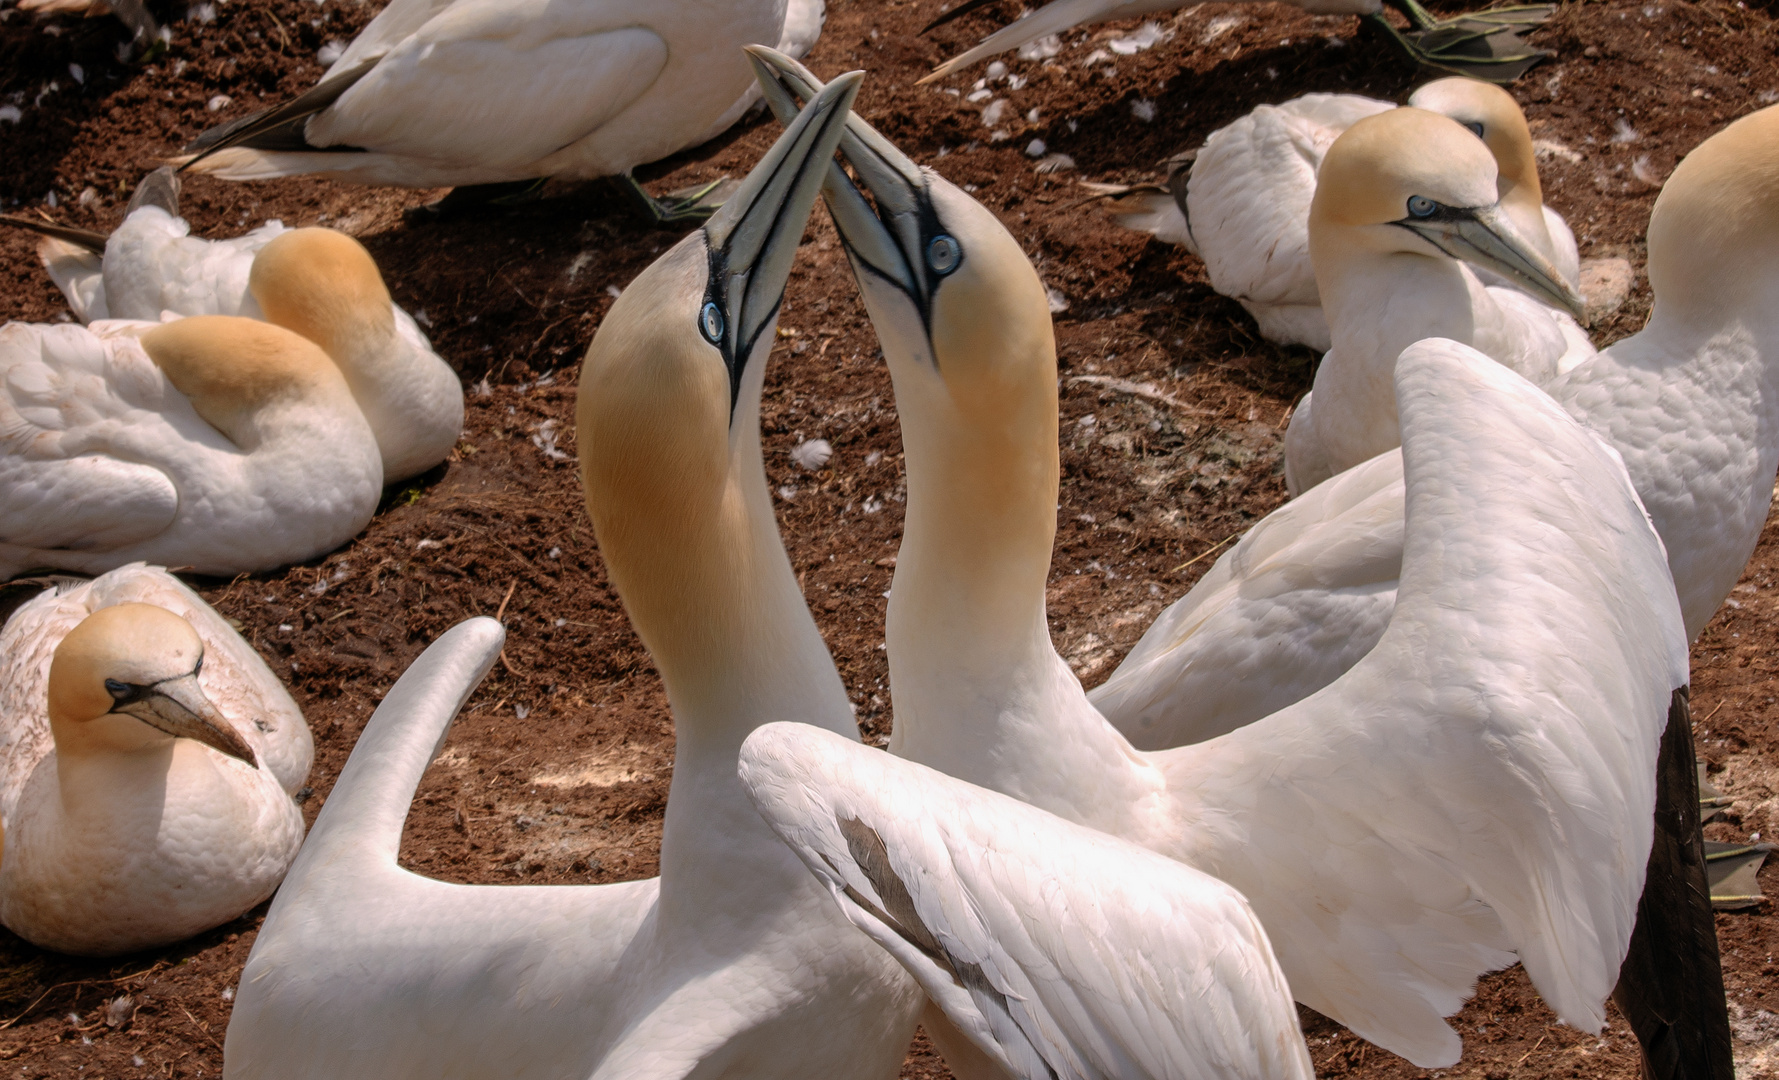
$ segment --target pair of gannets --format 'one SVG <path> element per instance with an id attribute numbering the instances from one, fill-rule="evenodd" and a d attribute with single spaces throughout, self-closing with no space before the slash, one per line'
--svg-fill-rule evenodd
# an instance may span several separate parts
<path id="1" fill-rule="evenodd" d="M 529 181 L 542 177 L 619 177 L 663 219 L 678 216 L 675 208 L 654 204 L 628 176 L 631 169 L 711 139 L 737 120 L 758 95 L 738 47 L 750 43 L 773 43 L 806 53 L 820 33 L 823 0 L 396 0 L 361 32 L 317 86 L 292 101 L 206 132 L 190 148 L 189 166 L 236 181 L 313 173 L 342 181 L 412 187 L 480 185 Z"/>
<path id="2" fill-rule="evenodd" d="M 1736 582 L 1766 522 L 1779 460 L 1779 190 L 1779 109 L 1770 108 L 1740 119 L 1701 144 L 1679 164 L 1657 199 L 1648 227 L 1647 268 L 1655 303 L 1646 329 L 1601 351 L 1547 387 L 1554 399 L 1614 444 L 1665 546 L 1689 640 L 1699 634 Z M 1383 631 L 1394 603 L 1403 545 L 1400 457 L 1388 453 L 1340 474 L 1283 505 L 1255 527 L 1154 623 L 1091 700 L 1138 746 L 1153 750 L 1207 739 L 1264 716 L 1326 686 L 1368 652 Z"/>
<path id="3" fill-rule="evenodd" d="M 828 198 L 895 381 L 909 472 L 907 520 L 888 612 L 887 644 L 897 717 L 891 751 L 1172 857 L 1239 887 L 1261 919 L 1296 998 L 1425 1068 L 1455 1063 L 1462 1044 L 1442 1018 L 1458 1009 L 1479 975 L 1519 959 L 1551 1006 L 1566 1022 L 1597 1031 L 1614 985 L 1648 1051 L 1728 1068 L 1728 1032 L 1697 829 L 1686 705 L 1687 641 L 1661 547 L 1615 455 L 1523 379 L 1453 342 L 1427 342 L 1399 365 L 1409 509 L 1401 603 L 1385 637 L 1347 676 L 1320 694 L 1210 743 L 1154 754 L 1135 751 L 1094 708 L 1049 639 L 1044 602 L 1058 486 L 1055 356 L 1043 286 L 1014 240 L 986 210 L 929 170 L 919 168 L 854 117 L 842 149 L 878 202 L 877 215 L 832 172 Z M 935 984 L 945 979 L 986 1013 L 998 959 L 973 954 L 982 931 L 971 903 L 948 898 L 929 826 L 871 812 L 876 845 L 838 813 L 862 813 L 865 800 L 778 799 L 755 784 L 780 828 L 865 923 Z M 800 750 L 759 746 L 743 766 L 781 773 L 780 788 L 815 784 L 796 764 Z M 780 60 L 792 87 L 807 97 L 820 83 Z"/>
<path id="4" fill-rule="evenodd" d="M 449 454 L 462 429 L 463 402 L 460 379 L 434 350 L 412 317 L 393 302 L 374 259 L 353 237 L 325 228 L 288 229 L 274 220 L 238 238 L 212 241 L 190 236 L 190 226 L 178 213 L 178 180 L 169 168 L 152 172 L 138 187 L 121 225 L 108 236 L 12 218 L 3 221 L 46 233 L 38 251 L 49 273 L 82 323 L 109 319 L 159 321 L 173 316 L 228 315 L 262 319 L 296 332 L 321 346 L 339 366 L 379 444 L 385 484 L 408 479 L 435 466 Z"/>
<path id="5" fill-rule="evenodd" d="M 915 982 L 835 909 L 823 890 L 757 816 L 735 774 L 742 739 L 761 722 L 792 718 L 856 738 L 845 690 L 799 593 L 776 529 L 759 444 L 759 401 L 779 304 L 804 227 L 861 76 L 840 77 L 802 114 L 709 223 L 673 247 L 626 289 L 600 327 L 583 366 L 578 427 L 586 500 L 612 580 L 662 676 L 676 725 L 676 754 L 657 879 L 595 886 L 464 886 L 426 879 L 396 865 L 406 809 L 454 714 L 501 651 L 500 625 L 484 618 L 453 629 L 404 675 L 368 724 L 272 907 L 244 971 L 225 1043 L 227 1076 L 607 1078 L 832 1077 L 890 1080 L 899 1071 L 921 998 Z"/>
<path id="6" fill-rule="evenodd" d="M 1327 351 L 1331 339 L 1310 256 L 1310 212 L 1319 168 L 1332 143 L 1357 121 L 1397 108 L 1393 103 L 1351 94 L 1310 94 L 1276 105 L 1264 105 L 1210 134 L 1190 161 L 1180 161 L 1164 185 L 1085 185 L 1112 200 L 1108 207 L 1119 224 L 1185 247 L 1204 261 L 1211 287 L 1243 304 L 1267 339 Z M 1547 259 L 1570 286 L 1579 287 L 1579 256 L 1573 235 L 1559 214 L 1544 204 L 1531 135 L 1522 110 L 1507 91 L 1477 80 L 1454 77 L 1429 82 L 1410 95 L 1407 105 L 1446 116 L 1478 134 L 1496 161 L 1499 206 L 1521 237 Z"/>
<path id="7" fill-rule="evenodd" d="M 310 733 L 302 715 L 262 659 L 198 596 L 162 569 L 135 563 L 88 582 L 58 584 L 20 607 L 0 630 L 0 892 L 0 923 L 38 946 L 76 954 L 111 955 L 170 944 L 233 918 L 270 896 L 302 843 L 303 817 L 291 796 L 305 781 L 313 754 Z"/>

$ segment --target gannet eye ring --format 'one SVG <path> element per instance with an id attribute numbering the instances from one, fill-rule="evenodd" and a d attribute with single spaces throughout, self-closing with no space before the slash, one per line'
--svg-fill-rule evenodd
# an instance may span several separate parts
<path id="1" fill-rule="evenodd" d="M 931 239 L 926 248 L 926 260 L 931 270 L 940 275 L 948 274 L 956 268 L 961 260 L 961 247 L 955 239 L 948 235 L 941 234 Z"/>
<path id="2" fill-rule="evenodd" d="M 1485 138 L 1485 131 L 1484 124 L 1479 121 L 1469 121 L 1467 122 L 1462 122 L 1464 127 L 1470 130 L 1479 138 Z"/>
<path id="3" fill-rule="evenodd" d="M 700 330 L 708 341 L 714 345 L 720 345 L 725 329 L 725 321 L 722 311 L 715 302 L 707 302 L 702 308 L 699 320 Z"/>
<path id="4" fill-rule="evenodd" d="M 1410 215 L 1417 218 L 1425 218 L 1431 216 L 1437 208 L 1437 204 L 1432 200 L 1422 196 L 1416 195 L 1408 197 L 1407 204 L 1407 210 Z"/>
<path id="5" fill-rule="evenodd" d="M 127 684 L 120 681 L 107 678 L 104 682 L 107 692 L 116 700 L 121 701 L 130 697 L 133 692 L 133 688 Z"/>

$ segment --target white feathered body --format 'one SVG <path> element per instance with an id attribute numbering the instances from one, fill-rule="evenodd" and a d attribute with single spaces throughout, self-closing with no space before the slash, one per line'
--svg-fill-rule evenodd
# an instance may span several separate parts
<path id="1" fill-rule="evenodd" d="M 109 323 L 94 327 L 13 323 L 0 327 L 0 578 L 43 567 L 99 573 L 138 560 L 218 575 L 261 571 L 313 557 L 339 546 L 361 530 L 374 513 L 382 485 L 381 460 L 373 434 L 350 399 L 323 405 L 292 398 L 273 402 L 253 418 L 248 445 L 238 445 L 204 420 L 144 351 L 135 334 L 145 326 Z"/>
<path id="2" fill-rule="evenodd" d="M 33 942 L 58 951 L 106 955 L 169 944 L 229 920 L 270 896 L 297 852 L 303 833 L 302 814 L 290 796 L 305 782 L 312 757 L 312 738 L 302 715 L 264 661 L 198 596 L 162 569 L 133 563 L 90 582 L 60 584 L 21 607 L 0 631 L 0 815 L 6 831 L 0 865 L 0 922 Z M 253 748 L 262 766 L 256 769 L 187 739 L 164 743 L 141 754 L 62 760 L 55 753 L 46 706 L 50 662 L 61 639 L 92 612 L 120 603 L 153 603 L 188 619 L 205 644 L 205 664 L 198 678 L 205 694 Z"/>

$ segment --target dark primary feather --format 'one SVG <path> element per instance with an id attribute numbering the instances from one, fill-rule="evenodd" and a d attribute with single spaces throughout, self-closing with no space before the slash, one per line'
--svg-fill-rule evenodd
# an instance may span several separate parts
<path id="1" fill-rule="evenodd" d="M 203 132 L 185 150 L 196 155 L 180 166 L 182 170 L 220 150 L 236 146 L 275 151 L 363 152 L 362 148 L 343 146 L 317 147 L 306 142 L 303 131 L 308 118 L 328 107 L 373 69 L 379 61 L 373 58 L 321 83 L 288 102 L 238 119 Z"/>

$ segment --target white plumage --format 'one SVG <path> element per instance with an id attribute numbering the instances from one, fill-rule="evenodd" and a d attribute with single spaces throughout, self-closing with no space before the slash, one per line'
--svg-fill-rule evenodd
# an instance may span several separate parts
<path id="1" fill-rule="evenodd" d="M 580 178 L 616 175 L 707 140 L 737 120 L 755 94 L 740 46 L 782 42 L 807 49 L 820 29 L 821 0 L 748 0 L 744 3 L 687 0 L 641 5 L 631 0 L 396 0 L 355 39 L 311 94 L 342 91 L 294 129 L 305 149 L 228 147 L 193 166 L 235 180 L 313 173 L 345 181 L 413 187 L 487 184 L 558 175 Z"/>
<path id="2" fill-rule="evenodd" d="M 301 813 L 290 796 L 305 782 L 312 757 L 311 734 L 299 710 L 262 659 L 198 596 L 165 571 L 138 563 L 118 568 L 91 582 L 61 582 L 20 607 L 0 630 L 0 816 L 5 828 L 4 858 L 0 860 L 0 922 L 43 947 L 76 953 L 106 955 L 169 944 L 233 918 L 271 895 L 297 851 L 303 832 Z M 202 645 L 201 692 L 258 760 L 258 768 L 191 741 L 159 735 L 135 717 L 62 716 L 60 735 L 52 733 L 52 695 L 73 696 L 78 671 L 51 677 L 58 646 L 94 612 L 129 604 L 150 605 L 187 622 Z M 58 749 L 56 740 L 80 726 L 115 724 L 124 749 L 76 744 Z M 132 664 L 153 661 L 124 649 L 121 662 L 87 677 L 123 678 Z"/>
<path id="3" fill-rule="evenodd" d="M 757 728 L 741 749 L 740 774 L 762 816 L 827 887 L 851 920 L 905 965 L 960 1033 L 1006 1072 L 1020 1078 L 1252 1078 L 1309 1080 L 1313 1073 L 1290 994 L 1263 928 L 1239 893 L 1216 879 L 1126 841 L 1067 822 L 1040 809 L 806 725 L 779 723 Z M 950 1058 L 957 1053 L 930 1018 L 928 1030 Z"/>
<path id="4" fill-rule="evenodd" d="M 338 369 L 317 346 L 285 330 L 242 318 L 201 317 L 164 324 L 100 323 L 93 328 L 12 323 L 0 328 L 0 579 L 40 566 L 99 573 L 133 561 L 150 561 L 220 575 L 266 570 L 334 549 L 359 531 L 374 513 L 382 482 L 379 448 Z"/>
<path id="5" fill-rule="evenodd" d="M 1696 637 L 1733 587 L 1765 524 L 1779 455 L 1779 329 L 1770 292 L 1779 272 L 1768 253 L 1779 240 L 1779 159 L 1760 138 L 1779 138 L 1779 114 L 1769 108 L 1735 124 L 1701 146 L 1672 174 L 1649 224 L 1648 268 L 1657 299 L 1646 330 L 1603 350 L 1549 385 L 1553 397 L 1614 444 L 1665 546 L 1689 638 Z M 1157 749 L 1200 741 L 1250 722 L 1330 683 L 1370 649 L 1388 622 L 1401 562 L 1400 458 L 1386 454 L 1340 474 L 1277 509 L 1227 553 L 1186 596 L 1164 611 L 1109 679 L 1090 694 L 1095 705 L 1140 748 Z"/>
<path id="6" fill-rule="evenodd" d="M 791 260 L 858 83 L 846 75 L 806 111 L 706 227 L 687 236 L 633 282 L 606 317 L 583 365 L 578 438 L 587 503 L 610 576 L 661 673 L 677 726 L 674 773 L 656 880 L 578 887 L 475 887 L 427 880 L 396 865 L 403 821 L 417 785 L 459 708 L 500 653 L 504 631 L 491 619 L 475 619 L 448 632 L 409 669 L 371 719 L 259 935 L 241 981 L 225 1047 L 231 1077 L 596 1077 L 605 1080 L 740 1077 L 891 1079 L 900 1066 L 919 1006 L 918 987 L 841 915 L 749 804 L 734 770 L 741 741 L 760 722 L 785 718 L 855 732 L 844 689 L 802 599 L 776 531 L 758 443 L 759 394 Z"/>

